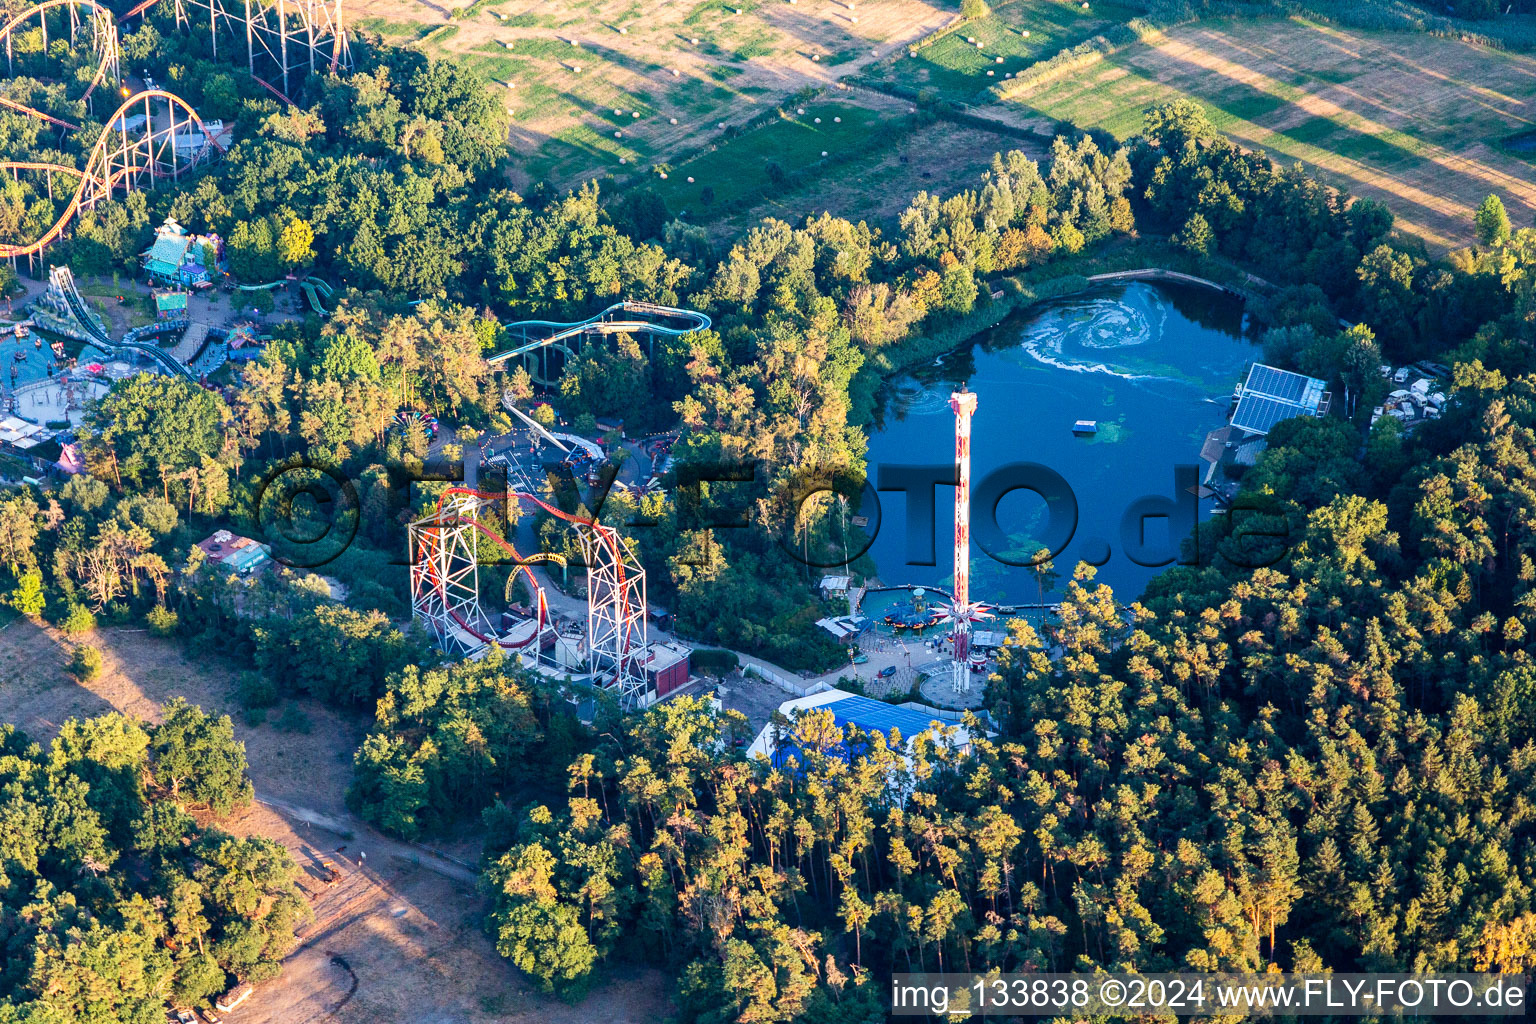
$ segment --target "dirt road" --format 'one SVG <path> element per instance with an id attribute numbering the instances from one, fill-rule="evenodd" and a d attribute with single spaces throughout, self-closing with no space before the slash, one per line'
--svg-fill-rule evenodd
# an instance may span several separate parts
<path id="1" fill-rule="evenodd" d="M 668 983 L 660 971 L 612 970 L 582 1003 L 570 1005 L 546 998 L 498 954 L 482 926 L 486 905 L 468 865 L 478 857 L 471 838 L 446 851 L 463 864 L 384 837 L 356 820 L 344 806 L 351 759 L 368 723 L 360 717 L 342 715 L 311 702 L 299 702 L 310 731 L 293 733 L 245 723 L 229 692 L 238 665 L 186 658 L 174 642 L 154 639 L 142 630 L 106 629 L 89 638 L 103 653 L 103 674 L 90 684 L 80 684 L 63 670 L 75 642 L 23 618 L 0 628 L 0 722 L 12 723 L 46 745 L 66 719 L 119 711 L 155 722 L 164 703 L 178 694 L 214 713 L 231 713 L 260 799 L 217 823 L 236 835 L 262 835 L 284 843 L 304 871 L 301 882 L 316 914 L 279 978 L 263 984 L 238 1017 L 239 1024 L 582 1024 L 653 1024 L 669 1016 Z M 318 866 L 323 856 L 334 860 L 344 873 L 335 886 L 325 886 Z"/>

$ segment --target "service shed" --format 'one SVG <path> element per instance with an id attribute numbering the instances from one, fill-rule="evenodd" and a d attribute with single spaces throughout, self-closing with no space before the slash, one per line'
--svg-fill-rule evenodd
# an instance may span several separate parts
<path id="1" fill-rule="evenodd" d="M 648 686 L 658 699 L 687 684 L 691 676 L 691 649 L 681 644 L 671 641 L 664 643 L 652 643 L 636 659 L 636 665 L 644 672 Z"/>

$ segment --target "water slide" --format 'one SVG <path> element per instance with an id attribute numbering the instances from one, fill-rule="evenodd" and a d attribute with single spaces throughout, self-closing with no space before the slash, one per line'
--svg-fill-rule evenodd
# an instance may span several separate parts
<path id="1" fill-rule="evenodd" d="M 323 318 L 329 316 L 330 311 L 321 304 L 317 293 L 322 294 L 328 299 L 333 297 L 334 291 L 326 282 L 319 278 L 311 276 L 305 279 L 300 286 L 312 310 L 319 316 Z"/>
<path id="2" fill-rule="evenodd" d="M 513 347 L 488 357 L 487 362 L 494 366 L 540 348 L 554 346 L 569 349 L 563 343 L 572 339 L 623 333 L 633 334 L 644 333 L 677 336 L 709 329 L 712 324 L 711 317 L 701 312 L 651 303 L 627 301 L 616 303 L 587 319 L 573 322 L 534 320 L 512 322 L 503 326 L 504 332 L 521 334 L 523 340 Z M 624 319 L 610 319 L 618 314 L 626 314 Z"/>
<path id="3" fill-rule="evenodd" d="M 152 341 L 140 341 L 132 330 L 121 339 L 114 341 L 99 324 L 99 318 L 92 314 L 77 290 L 72 273 L 68 267 L 54 267 L 50 273 L 50 283 L 63 298 L 74 318 L 86 334 L 90 342 L 109 356 L 116 356 L 123 350 L 140 353 L 149 357 L 172 375 L 180 375 L 190 380 L 197 380 L 188 368 Z M 157 328 L 163 325 L 150 325 Z"/>

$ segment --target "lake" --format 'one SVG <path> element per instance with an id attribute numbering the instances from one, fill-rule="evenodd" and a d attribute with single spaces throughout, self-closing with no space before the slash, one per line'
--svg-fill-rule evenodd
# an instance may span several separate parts
<path id="1" fill-rule="evenodd" d="M 1112 586 L 1121 602 L 1134 601 L 1159 569 L 1137 564 L 1123 551 L 1121 522 L 1132 503 L 1145 496 L 1175 497 L 1174 466 L 1181 464 L 1206 468 L 1197 455 L 1207 432 L 1224 424 L 1233 387 L 1261 351 L 1251 342 L 1242 300 L 1211 289 L 1185 284 L 1132 282 L 1103 285 L 1024 309 L 969 345 L 888 382 L 869 440 L 869 477 L 877 481 L 880 465 L 953 463 L 954 419 L 948 396 L 963 382 L 979 396 L 972 437 L 973 537 L 980 537 L 983 512 L 974 490 L 988 473 L 1010 463 L 1035 462 L 1061 475 L 1077 503 L 1077 529 L 1054 561 L 1064 586 L 1078 560 L 1101 561 L 1097 579 Z M 950 587 L 953 574 L 953 486 L 939 486 L 936 495 L 935 565 L 908 565 L 906 499 L 898 490 L 880 493 L 878 510 L 865 501 L 864 515 L 880 517 L 871 551 L 884 583 Z M 1015 490 L 997 503 L 997 520 L 1010 560 L 1025 562 L 1051 534 L 1046 501 L 1028 490 Z M 1043 583 L 1031 569 L 992 560 L 972 542 L 971 598 L 1007 605 L 1039 601 Z M 1140 557 L 1147 562 L 1171 550 L 1167 518 L 1147 518 Z M 1075 437 L 1072 427 L 1077 420 L 1097 420 L 1097 434 Z"/>

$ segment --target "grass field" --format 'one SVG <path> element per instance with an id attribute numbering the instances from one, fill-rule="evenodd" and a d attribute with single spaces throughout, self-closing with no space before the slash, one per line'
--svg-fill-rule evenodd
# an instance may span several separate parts
<path id="1" fill-rule="evenodd" d="M 983 90 L 1036 62 L 1088 38 L 1114 23 L 1128 21 L 1137 12 L 1105 0 L 1091 4 L 1087 10 L 1065 0 L 1017 0 L 919 50 L 914 58 L 904 52 L 869 69 L 871 76 L 898 86 L 929 92 L 940 98 L 963 102 L 975 101 Z"/>
<path id="2" fill-rule="evenodd" d="M 1241 145 L 1264 149 L 1283 164 L 1301 161 L 1331 183 L 1359 196 L 1383 200 L 1396 213 L 1398 226 L 1435 249 L 1467 244 L 1472 238 L 1471 212 L 1487 193 L 1500 193 L 1515 224 L 1528 225 L 1536 213 L 1536 190 L 1529 164 L 1499 148 L 1501 141 L 1536 124 L 1536 58 L 1427 35 L 1346 30 L 1295 19 L 1251 21 L 1217 20 L 1181 27 L 1152 42 L 1132 45 L 1098 64 L 1011 101 L 1047 116 L 1105 129 L 1122 138 L 1137 132 L 1146 107 L 1184 95 L 1202 103 L 1214 123 Z"/>
<path id="3" fill-rule="evenodd" d="M 805 89 L 826 89 L 844 74 L 889 56 L 954 19 L 959 0 L 712 0 L 652 5 L 634 0 L 595 0 L 558 4 L 535 0 L 514 0 L 435 3 L 430 0 L 361 0 L 348 6 L 360 26 L 395 40 L 414 41 L 428 53 L 455 56 L 475 68 L 511 112 L 511 145 L 521 157 L 513 184 L 522 187 L 540 180 L 565 188 L 594 176 L 644 170 L 654 164 L 680 161 L 722 139 L 720 124 L 740 126 Z"/>
<path id="4" fill-rule="evenodd" d="M 792 108 L 787 115 L 754 129 L 672 169 L 651 185 L 661 194 L 674 214 L 686 211 L 694 220 L 707 219 L 711 206 L 729 206 L 743 198 L 775 187 L 774 166 L 785 176 L 813 172 L 819 165 L 845 162 L 850 153 L 875 150 L 884 135 L 901 136 L 911 127 L 901 115 L 846 103 L 814 102 Z"/>
<path id="5" fill-rule="evenodd" d="M 1025 143 L 1011 136 L 946 122 L 935 122 L 917 128 L 897 141 L 895 145 L 836 168 L 811 183 L 779 193 L 772 192 L 744 209 L 713 221 L 697 216 L 690 219 L 704 221 L 711 238 L 720 243 L 730 242 L 767 216 L 798 225 L 806 218 L 828 211 L 856 222 L 862 220 L 889 232 L 896 230 L 898 217 L 918 191 L 946 193 L 977 186 L 994 153 L 1023 149 L 1034 160 L 1044 157 L 1044 146 Z"/>

